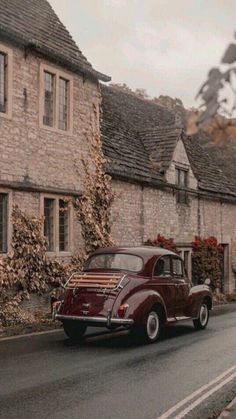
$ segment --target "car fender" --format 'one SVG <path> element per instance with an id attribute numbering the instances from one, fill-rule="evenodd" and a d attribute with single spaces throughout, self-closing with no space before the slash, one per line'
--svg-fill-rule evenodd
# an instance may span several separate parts
<path id="1" fill-rule="evenodd" d="M 163 307 L 163 314 L 166 320 L 167 314 L 165 304 L 161 296 L 158 292 L 151 290 L 141 290 L 131 295 L 125 302 L 129 306 L 128 313 L 128 317 L 133 319 L 135 324 L 141 324 L 145 323 L 147 315 L 151 309 L 154 305 L 159 304 Z"/>
<path id="2" fill-rule="evenodd" d="M 189 294 L 190 302 L 189 307 L 191 307 L 191 313 L 188 314 L 196 318 L 199 316 L 201 304 L 205 300 L 207 301 L 209 310 L 212 310 L 212 293 L 210 289 L 207 285 L 199 285 L 192 287 Z"/>

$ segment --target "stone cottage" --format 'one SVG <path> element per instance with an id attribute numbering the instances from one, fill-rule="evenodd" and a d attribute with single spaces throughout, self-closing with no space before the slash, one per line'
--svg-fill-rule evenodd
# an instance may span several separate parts
<path id="1" fill-rule="evenodd" d="M 113 87 L 102 86 L 102 100 L 103 120 L 101 128 L 104 152 L 108 160 L 108 171 L 113 179 L 113 187 L 116 197 L 113 206 L 113 236 L 118 243 L 123 243 L 128 245 L 141 244 L 149 238 L 154 238 L 159 233 L 174 239 L 184 259 L 186 268 L 191 276 L 191 244 L 196 234 L 204 237 L 215 236 L 224 248 L 224 274 L 222 287 L 227 293 L 235 290 L 235 279 L 234 270 L 236 266 L 236 231 L 234 223 L 236 216 L 236 188 L 221 168 L 220 163 L 203 149 L 197 138 L 187 138 L 181 127 L 176 126 L 175 116 L 163 108 L 149 101 L 140 99 L 132 94 Z"/>
<path id="2" fill-rule="evenodd" d="M 82 156 L 88 156 L 88 136 L 91 130 L 101 129 L 104 153 L 108 161 L 107 170 L 111 176 L 115 197 L 112 209 L 112 234 L 117 244 L 137 245 L 159 233 L 174 239 L 183 255 L 186 267 L 191 275 L 191 242 L 196 234 L 204 236 L 214 235 L 224 247 L 224 291 L 231 291 L 236 287 L 233 269 L 236 264 L 236 234 L 234 223 L 236 216 L 236 190 L 214 159 L 204 152 L 198 142 L 186 137 L 176 122 L 175 115 L 163 107 L 105 85 L 99 85 L 99 81 L 108 82 L 109 77 L 96 71 L 81 52 L 46 0 L 1 0 L 0 5 L 0 230 L 0 256 L 4 256 L 10 249 L 11 239 L 11 208 L 16 204 L 31 215 L 44 215 L 43 231 L 48 240 L 48 256 L 69 257 L 83 247 L 80 226 L 75 216 L 73 206 L 64 198 L 79 197 L 83 191 Z M 102 93 L 102 120 L 101 126 L 98 119 Z"/>
<path id="3" fill-rule="evenodd" d="M 70 256 L 81 244 L 80 228 L 76 222 L 72 206 L 65 202 L 65 198 L 79 196 L 83 188 L 81 155 L 87 156 L 87 136 L 90 129 L 99 130 L 99 117 L 100 93 L 99 80 L 108 81 L 109 77 L 96 71 L 81 52 L 46 0 L 1 0 L 0 5 L 0 173 L 0 252 L 2 256 L 10 249 L 11 233 L 10 215 L 12 206 L 16 204 L 22 209 L 33 215 L 45 215 L 44 232 L 48 239 L 48 254 L 58 256 Z"/>

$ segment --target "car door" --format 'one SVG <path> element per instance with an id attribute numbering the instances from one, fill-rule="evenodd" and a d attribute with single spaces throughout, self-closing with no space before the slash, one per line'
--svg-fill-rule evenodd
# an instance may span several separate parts
<path id="1" fill-rule="evenodd" d="M 190 282 L 185 271 L 183 262 L 181 258 L 177 256 L 172 256 L 172 274 L 173 280 L 175 284 L 175 316 L 177 317 L 181 317 L 185 316 L 185 314 L 187 307 L 189 297 L 190 287 Z"/>
<path id="2" fill-rule="evenodd" d="M 173 280 L 171 273 L 171 258 L 168 254 L 159 258 L 156 263 L 154 267 L 152 282 L 152 286 L 161 296 L 165 304 L 167 312 L 167 318 L 174 318 L 175 314 L 175 283 Z"/>

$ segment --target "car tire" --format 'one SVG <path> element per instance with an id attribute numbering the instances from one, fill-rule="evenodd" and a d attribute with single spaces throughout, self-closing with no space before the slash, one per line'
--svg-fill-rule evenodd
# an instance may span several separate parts
<path id="1" fill-rule="evenodd" d="M 198 318 L 193 320 L 193 323 L 196 330 L 201 330 L 205 329 L 208 323 L 209 317 L 209 309 L 206 302 L 202 302 L 200 309 Z"/>
<path id="2" fill-rule="evenodd" d="M 157 341 L 160 336 L 162 322 L 161 321 L 161 315 L 158 309 L 152 309 L 148 314 L 144 325 L 135 325 L 131 330 L 131 335 L 135 337 L 137 340 L 137 338 L 143 340 L 147 343 L 153 343 Z"/>
<path id="3" fill-rule="evenodd" d="M 87 327 L 85 324 L 79 323 L 76 321 L 64 321 L 63 324 L 65 334 L 72 340 L 74 341 L 78 341 L 82 340 L 87 328 Z"/>

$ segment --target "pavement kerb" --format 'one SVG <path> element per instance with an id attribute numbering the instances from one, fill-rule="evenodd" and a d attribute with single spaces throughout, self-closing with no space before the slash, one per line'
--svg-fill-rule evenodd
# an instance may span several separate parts
<path id="1" fill-rule="evenodd" d="M 228 312 L 236 310 L 236 302 L 222 303 L 214 303 L 213 301 L 213 309 L 211 313 L 213 315 L 218 313 L 222 311 Z"/>
<path id="2" fill-rule="evenodd" d="M 48 332 L 60 329 L 62 330 L 62 326 L 60 322 L 52 322 L 51 320 L 48 324 L 42 323 L 29 325 L 4 328 L 0 329 L 0 341 L 6 338 L 15 336 L 30 335 L 42 332 Z M 232 302 L 223 304 L 217 303 L 213 303 L 213 310 L 210 315 L 219 315 L 223 312 L 227 312 L 236 311 L 236 302 Z"/>
<path id="3" fill-rule="evenodd" d="M 236 396 L 229 405 L 225 408 L 217 419 L 225 419 L 227 418 L 236 419 Z"/>

